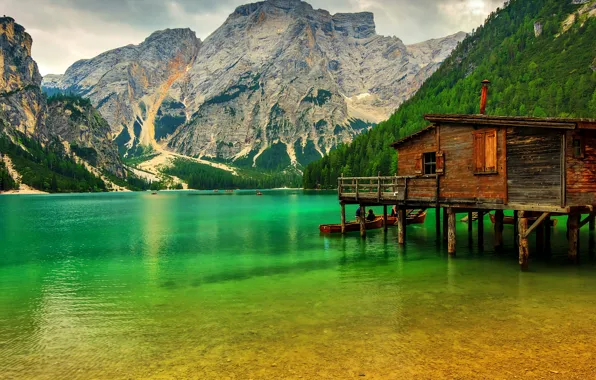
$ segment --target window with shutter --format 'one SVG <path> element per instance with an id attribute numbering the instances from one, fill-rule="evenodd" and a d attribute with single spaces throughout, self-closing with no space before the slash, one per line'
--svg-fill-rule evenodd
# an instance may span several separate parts
<path id="1" fill-rule="evenodd" d="M 424 173 L 425 175 L 429 175 L 436 174 L 436 152 L 427 152 L 429 153 L 424 153 L 423 157 Z"/>
<path id="2" fill-rule="evenodd" d="M 581 136 L 574 136 L 573 139 L 572 145 L 573 149 L 573 157 L 583 159 L 584 157 L 584 145 L 583 140 Z"/>
<path id="3" fill-rule="evenodd" d="M 436 173 L 439 174 L 444 174 L 445 170 L 445 157 L 444 152 L 440 151 L 438 151 L 436 157 Z"/>
<path id="4" fill-rule="evenodd" d="M 421 155 L 417 156 L 415 166 L 415 173 L 418 174 L 422 174 L 423 164 L 423 154 L 419 154 Z"/>
<path id="5" fill-rule="evenodd" d="M 474 132 L 474 169 L 476 174 L 493 174 L 497 173 L 497 130 L 482 130 Z"/>

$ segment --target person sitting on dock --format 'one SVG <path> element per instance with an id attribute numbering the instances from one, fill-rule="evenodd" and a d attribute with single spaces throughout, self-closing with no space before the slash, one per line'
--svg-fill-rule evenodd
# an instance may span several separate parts
<path id="1" fill-rule="evenodd" d="M 376 215 L 374 213 L 372 209 L 369 209 L 369 211 L 367 217 L 367 221 L 374 221 L 376 219 Z"/>

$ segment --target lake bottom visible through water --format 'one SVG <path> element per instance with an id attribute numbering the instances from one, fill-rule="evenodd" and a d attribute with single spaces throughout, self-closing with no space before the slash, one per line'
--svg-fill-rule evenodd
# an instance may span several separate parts
<path id="1" fill-rule="evenodd" d="M 512 226 L 505 226 L 505 252 L 492 252 L 492 226 L 488 217 L 485 222 L 485 251 L 476 248 L 476 226 L 470 243 L 466 224 L 458 222 L 457 258 L 449 258 L 442 243 L 437 244 L 434 232 L 434 213 L 430 211 L 425 225 L 408 226 L 407 245 L 398 246 L 396 229 L 370 231 L 364 241 L 356 233 L 343 236 L 322 236 L 318 224 L 339 221 L 339 207 L 335 193 L 290 191 L 268 191 L 260 198 L 249 192 L 226 194 L 179 192 L 29 196 L 0 196 L 0 379 L 205 379 L 210 378 L 263 379 L 376 378 L 415 379 L 488 378 L 583 379 L 596 377 L 596 267 L 587 252 L 588 231 L 582 230 L 582 265 L 567 265 L 564 220 L 553 232 L 553 256 L 549 261 L 532 251 L 531 272 L 520 272 L 513 246 Z"/>

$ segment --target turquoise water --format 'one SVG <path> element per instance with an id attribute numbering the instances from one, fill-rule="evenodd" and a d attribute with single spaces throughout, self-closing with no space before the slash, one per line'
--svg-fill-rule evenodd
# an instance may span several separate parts
<path id="1" fill-rule="evenodd" d="M 554 257 L 549 260 L 533 257 L 530 273 L 520 273 L 512 245 L 511 226 L 505 228 L 506 253 L 492 253 L 491 225 L 487 217 L 484 253 L 469 245 L 466 224 L 458 223 L 458 256 L 450 260 L 443 246 L 434 241 L 434 214 L 430 213 L 424 226 L 408 226 L 407 246 L 399 248 L 395 229 L 371 231 L 363 242 L 357 234 L 325 237 L 317 232 L 319 223 L 339 221 L 339 206 L 334 192 L 271 191 L 258 198 L 253 192 L 192 194 L 187 192 L 129 193 L 0 197 L 0 379 L 239 378 L 448 378 L 515 378 L 583 378 L 596 376 L 593 364 L 596 341 L 596 269 L 582 246 L 584 260 L 581 266 L 566 265 L 562 259 L 566 249 L 564 220 L 554 232 Z"/>

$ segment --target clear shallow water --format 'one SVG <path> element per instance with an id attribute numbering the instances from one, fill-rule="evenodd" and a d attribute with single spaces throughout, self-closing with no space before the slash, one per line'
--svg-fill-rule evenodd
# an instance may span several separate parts
<path id="1" fill-rule="evenodd" d="M 318 223 L 339 221 L 339 207 L 334 193 L 279 191 L 262 196 L 214 194 L 158 193 L 0 197 L 0 379 L 235 378 L 381 378 L 513 378 L 593 378 L 596 374 L 596 267 L 586 258 L 580 267 L 564 265 L 556 258 L 548 262 L 533 259 L 531 273 L 520 273 L 513 250 L 497 255 L 490 251 L 492 240 L 490 221 L 485 222 L 487 249 L 482 253 L 468 247 L 466 224 L 458 224 L 458 258 L 449 260 L 443 247 L 435 245 L 433 213 L 428 217 L 426 226 L 409 226 L 407 247 L 399 248 L 395 231 L 371 231 L 364 242 L 356 234 L 332 237 L 319 235 Z M 555 252 L 565 254 L 564 221 L 554 233 Z M 506 225 L 505 240 L 511 248 L 511 227 Z"/>

